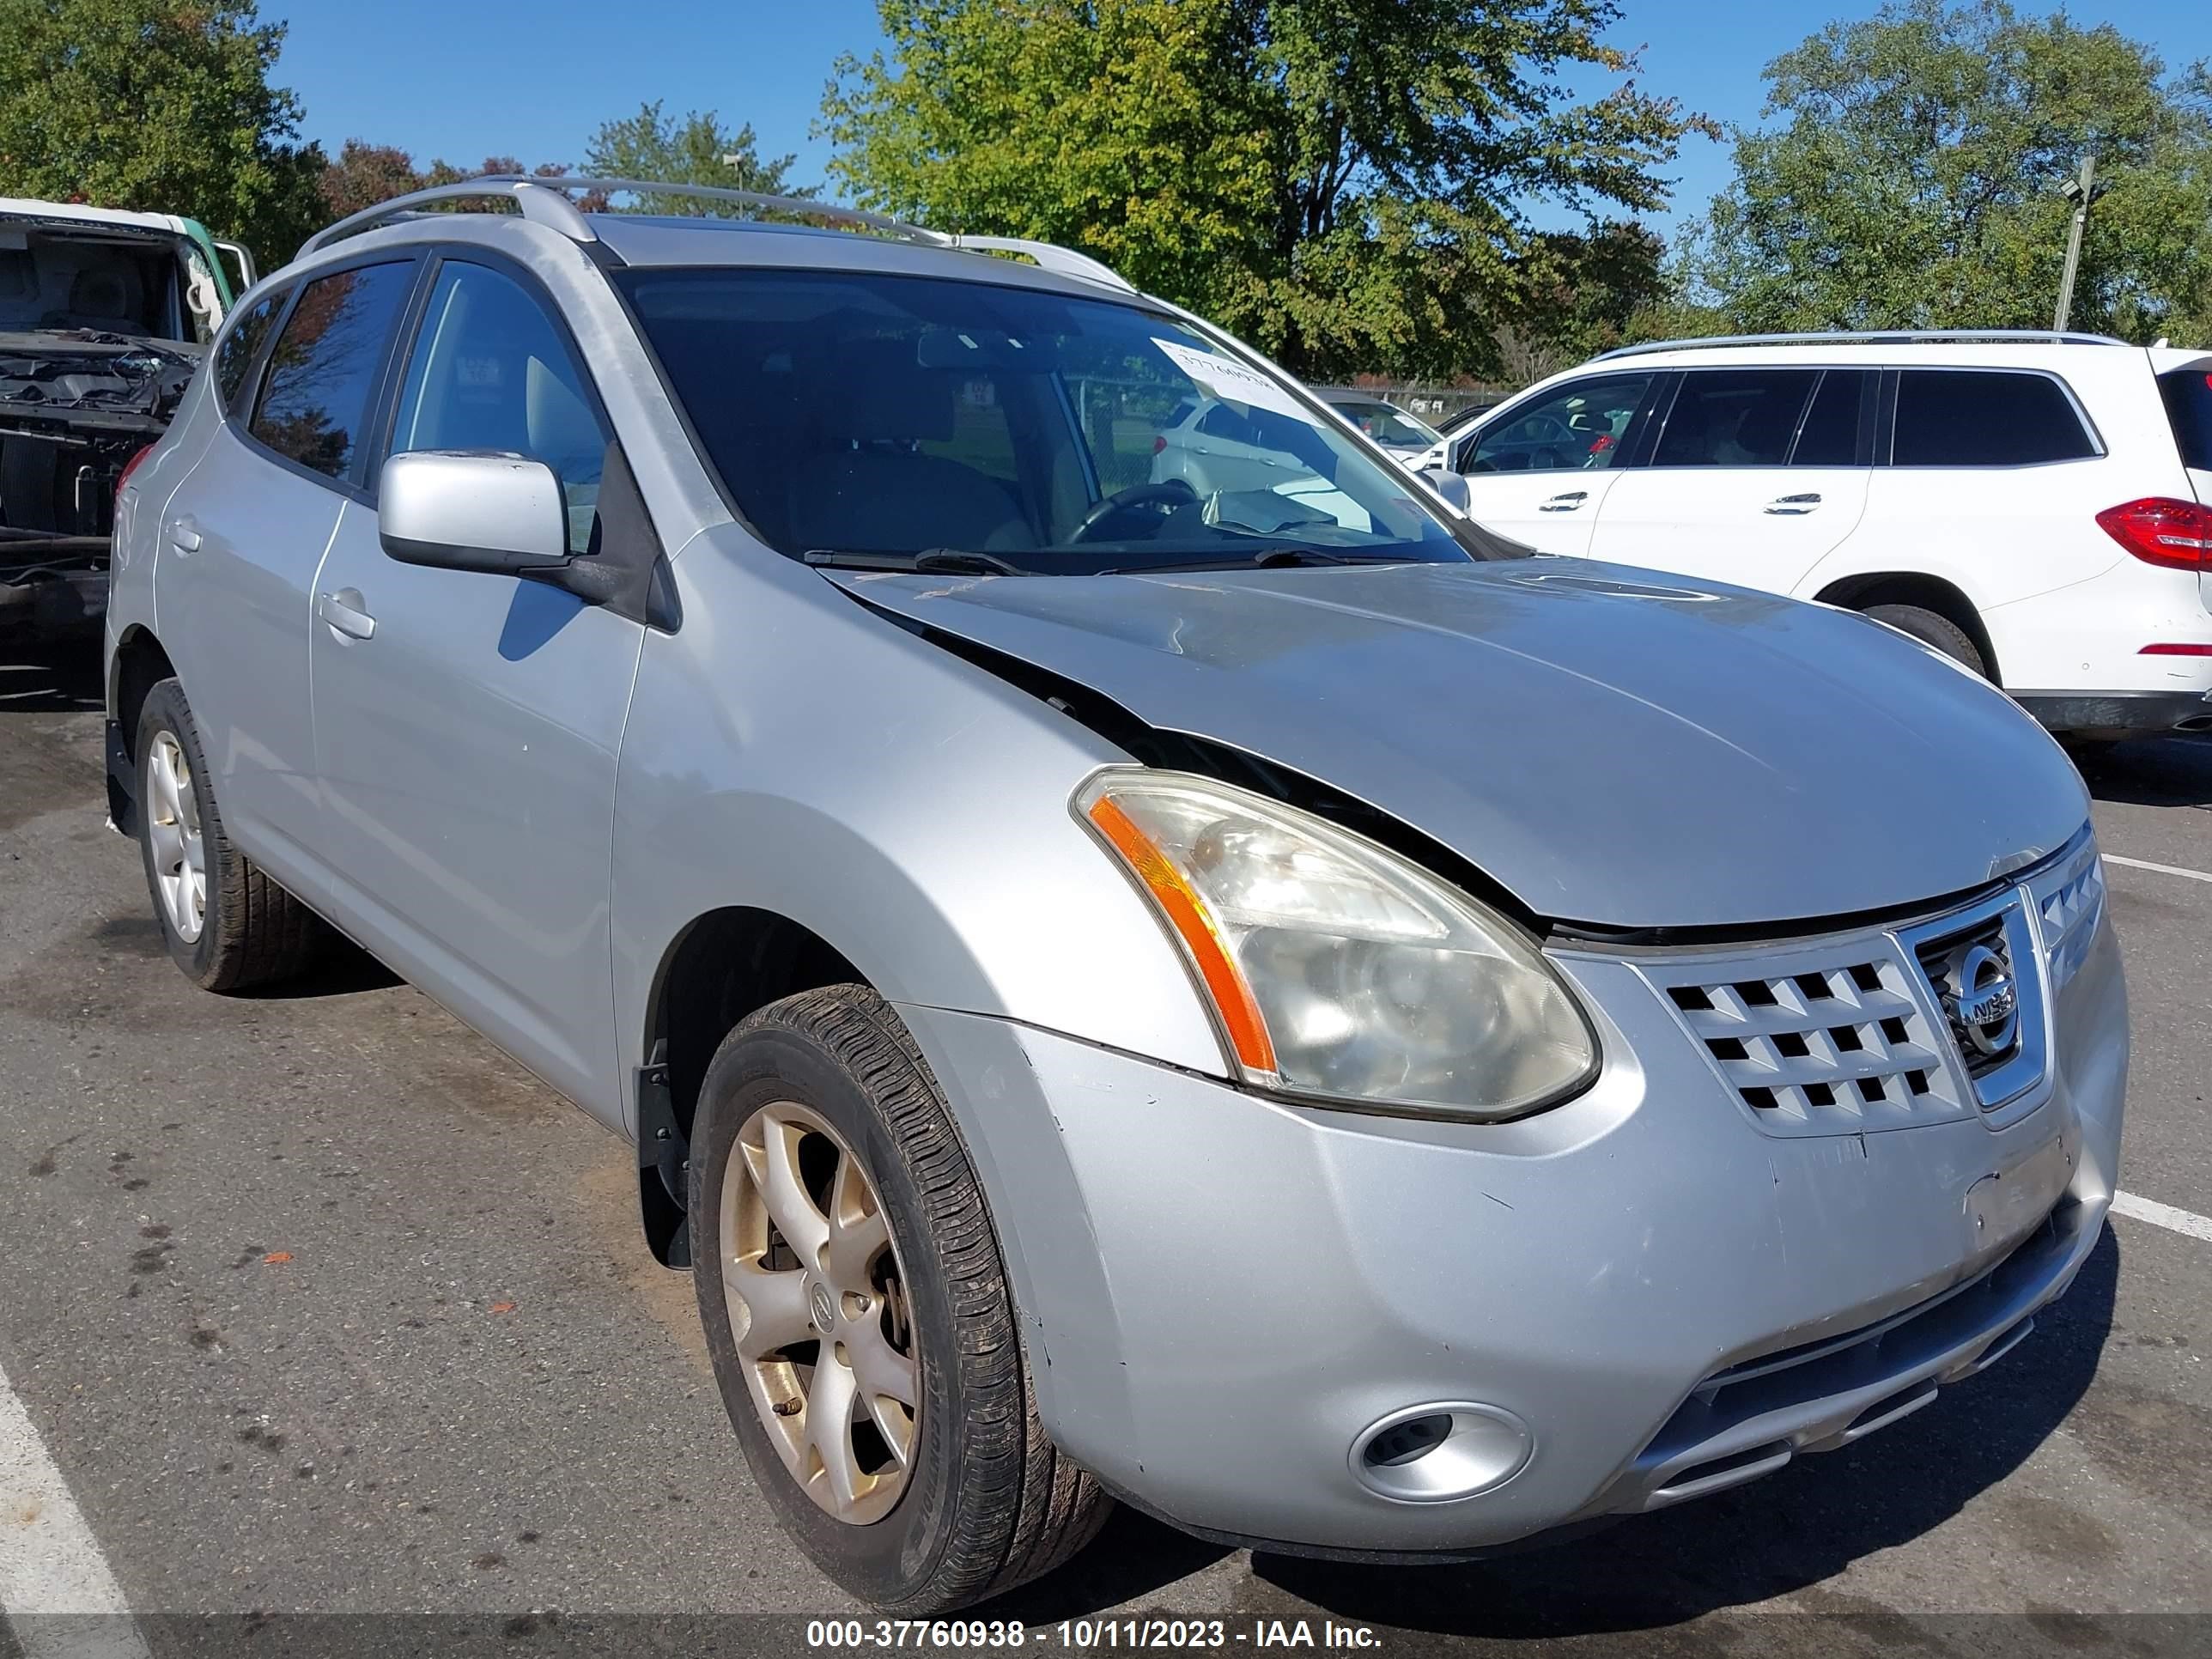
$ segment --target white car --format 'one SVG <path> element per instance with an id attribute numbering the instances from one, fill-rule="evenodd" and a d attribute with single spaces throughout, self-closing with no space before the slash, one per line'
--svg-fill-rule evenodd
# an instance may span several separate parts
<path id="1" fill-rule="evenodd" d="M 2051 729 L 2093 738 L 2212 729 L 2212 352 L 2137 347 L 2094 335 L 1977 333 L 1779 336 L 1626 348 L 1537 385 L 1425 459 L 1465 477 L 1471 517 L 1544 552 L 1638 565 L 1849 606 L 1904 629 L 1998 683 Z"/>

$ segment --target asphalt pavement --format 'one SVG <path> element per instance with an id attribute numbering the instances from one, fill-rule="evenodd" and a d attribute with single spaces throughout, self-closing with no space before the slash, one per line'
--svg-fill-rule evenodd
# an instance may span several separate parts
<path id="1" fill-rule="evenodd" d="M 654 1266 L 640 1240 L 629 1151 L 418 994 L 358 958 L 282 995 L 216 999 L 189 987 L 163 955 L 135 848 L 104 828 L 98 671 L 82 654 L 0 665 L 0 1364 L 38 1479 L 8 1470 L 9 1415 L 0 1409 L 0 1655 L 337 1651 L 804 1651 L 809 1620 L 860 1613 L 786 1541 L 745 1470 L 707 1366 L 689 1279 Z M 1086 1620 L 1221 1620 L 1227 1646 L 1364 1639 L 1382 1652 L 1818 1653 L 2212 1652 L 2212 1240 L 2127 1215 L 2116 1218 L 2075 1287 L 2010 1358 L 1888 1431 L 1735 1492 L 1544 1551 L 1454 1568 L 1359 1568 L 1221 1550 L 1125 1512 L 1073 1566 L 979 1615 L 1025 1622 L 1030 1647 L 1070 1644 Z M 2122 1185 L 2154 1211 L 2212 1212 L 2212 740 L 2130 744 L 2087 758 L 2108 872 L 2133 993 L 2136 1048 Z M 9 1569 L 9 1528 L 65 1545 L 96 1589 L 56 1600 L 52 1568 Z M 1141 1645 L 1144 1626 L 1092 1626 L 1091 1646 Z M 129 1616 L 41 1618 L 41 1608 L 112 1606 Z"/>

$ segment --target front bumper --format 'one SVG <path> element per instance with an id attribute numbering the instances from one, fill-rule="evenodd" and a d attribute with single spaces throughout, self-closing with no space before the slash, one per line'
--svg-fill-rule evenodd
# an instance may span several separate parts
<path id="1" fill-rule="evenodd" d="M 2102 924 L 2051 1009 L 2052 1067 L 2033 1109 L 1881 1133 L 1783 1138 L 1756 1127 L 1633 965 L 1582 957 L 1561 961 L 1598 1020 L 1608 1063 L 1593 1091 L 1558 1110 L 1508 1126 L 1445 1125 L 1312 1110 L 1009 1023 L 921 1007 L 902 1009 L 952 1101 L 989 1197 L 1014 1285 L 1041 1413 L 1061 1449 L 1146 1509 L 1199 1533 L 1314 1551 L 1385 1556 L 1475 1553 L 1573 1522 L 1700 1496 L 1874 1431 L 2004 1353 L 2070 1281 L 2095 1243 L 2114 1184 L 2127 1057 L 2125 993 L 2110 924 Z M 1380 1496 L 1355 1475 L 1352 1448 L 1365 1428 L 1414 1404 L 1480 1401 L 1528 1425 L 1534 1453 L 1500 1486 L 1455 1501 L 1410 1503 Z M 1990 1217 L 1988 1178 L 2059 1160 L 2064 1167 L 2032 1212 Z"/>

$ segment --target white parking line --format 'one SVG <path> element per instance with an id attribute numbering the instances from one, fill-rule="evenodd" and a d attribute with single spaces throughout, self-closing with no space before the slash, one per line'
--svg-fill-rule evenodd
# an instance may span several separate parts
<path id="1" fill-rule="evenodd" d="M 149 1650 L 96 1541 L 22 1404 L 0 1370 L 0 1607 L 26 1659 L 149 1659 Z"/>
<path id="2" fill-rule="evenodd" d="M 2212 1218 L 2123 1191 L 2116 1193 L 2111 1206 L 2112 1212 L 2141 1220 L 2203 1241 L 2212 1242 Z"/>
<path id="3" fill-rule="evenodd" d="M 2106 863 L 2183 878 L 2212 884 L 2212 874 L 2165 864 L 2131 859 L 2107 853 L 2103 855 Z"/>

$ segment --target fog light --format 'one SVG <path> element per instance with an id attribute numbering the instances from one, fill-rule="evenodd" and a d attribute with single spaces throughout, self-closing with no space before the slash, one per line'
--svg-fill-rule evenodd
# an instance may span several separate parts
<path id="1" fill-rule="evenodd" d="M 1364 1486 L 1386 1498 L 1405 1503 L 1443 1503 L 1469 1498 L 1501 1486 L 1524 1468 L 1534 1451 L 1534 1434 L 1516 1415 L 1501 1407 L 1477 1402 L 1435 1402 L 1401 1408 L 1372 1424 L 1353 1441 L 1350 1461 L 1353 1475 Z"/>

